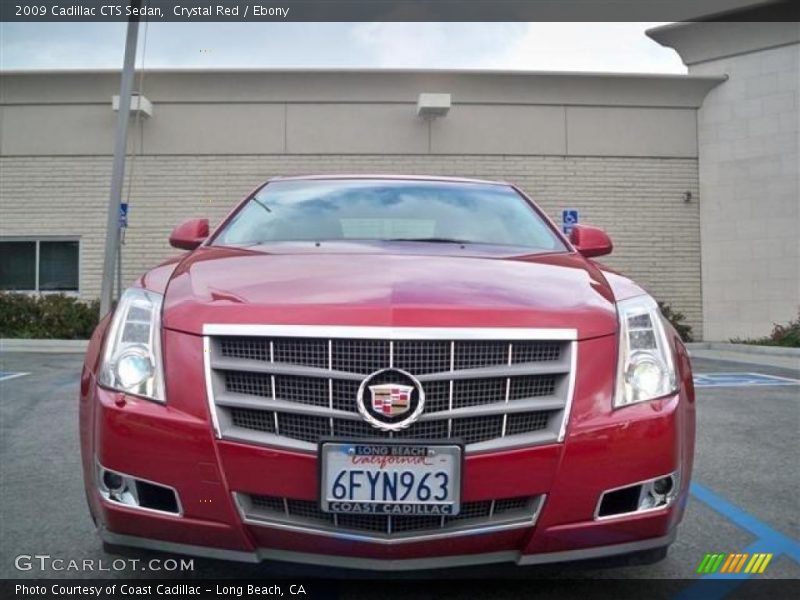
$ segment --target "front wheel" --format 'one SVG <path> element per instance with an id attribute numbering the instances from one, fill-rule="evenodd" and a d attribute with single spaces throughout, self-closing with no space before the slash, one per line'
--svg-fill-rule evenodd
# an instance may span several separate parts
<path id="1" fill-rule="evenodd" d="M 641 551 L 626 555 L 620 557 L 624 566 L 641 566 L 654 564 L 666 559 L 668 552 L 668 546 L 664 546 L 664 547 Z"/>

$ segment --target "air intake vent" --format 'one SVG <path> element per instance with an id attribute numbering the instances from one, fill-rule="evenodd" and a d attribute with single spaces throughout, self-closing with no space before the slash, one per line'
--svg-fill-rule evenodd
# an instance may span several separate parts
<path id="1" fill-rule="evenodd" d="M 665 508 L 671 505 L 678 495 L 680 484 L 679 471 L 668 475 L 648 480 L 624 487 L 606 491 L 601 496 L 597 506 L 595 518 L 599 519 L 631 514 Z"/>
<path id="2" fill-rule="evenodd" d="M 282 497 L 236 494 L 237 503 L 245 520 L 252 525 L 298 528 L 323 535 L 349 535 L 376 541 L 411 540 L 433 535 L 438 536 L 454 535 L 461 533 L 520 527 L 534 526 L 545 496 L 526 496 L 462 503 L 460 514 L 453 516 L 428 516 L 365 514 L 334 514 L 323 512 L 316 501 L 294 499 Z"/>

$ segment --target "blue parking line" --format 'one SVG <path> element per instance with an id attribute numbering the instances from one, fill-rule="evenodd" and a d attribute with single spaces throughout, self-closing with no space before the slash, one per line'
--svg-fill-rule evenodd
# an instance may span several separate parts
<path id="1" fill-rule="evenodd" d="M 759 373 L 734 372 L 732 373 L 699 373 L 694 375 L 694 384 L 696 388 L 709 387 L 736 387 L 759 386 L 775 386 L 800 385 L 800 380 Z"/>
<path id="2" fill-rule="evenodd" d="M 693 496 L 740 527 L 747 530 L 758 538 L 772 544 L 768 552 L 789 554 L 796 562 L 800 563 L 800 543 L 777 531 L 719 495 L 699 483 L 691 483 L 690 490 Z"/>
<path id="3" fill-rule="evenodd" d="M 776 530 L 701 484 L 692 483 L 689 488 L 692 495 L 735 524 L 753 534 L 757 539 L 741 551 L 748 554 L 759 553 L 773 553 L 776 558 L 784 553 L 800 564 L 800 543 Z M 674 600 L 721 600 L 756 574 L 748 573 L 723 574 L 718 572 L 701 577 L 694 583 L 674 596 Z"/>
<path id="4" fill-rule="evenodd" d="M 674 600 L 722 600 L 737 589 L 747 580 L 753 577 L 756 573 L 742 573 L 728 574 L 717 573 L 706 575 L 698 579 L 691 585 L 672 598 Z M 750 554 L 764 552 L 772 552 L 776 558 L 779 553 L 775 551 L 774 543 L 766 540 L 760 539 L 737 552 Z"/>

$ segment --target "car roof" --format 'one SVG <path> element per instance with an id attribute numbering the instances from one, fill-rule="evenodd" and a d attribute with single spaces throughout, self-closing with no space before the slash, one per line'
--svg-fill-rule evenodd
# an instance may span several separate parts
<path id="1" fill-rule="evenodd" d="M 512 185 L 506 181 L 431 175 L 408 175 L 386 174 L 311 174 L 307 175 L 285 176 L 277 176 L 269 179 L 270 182 L 277 181 L 318 180 L 350 180 L 355 179 L 372 180 L 377 179 L 384 180 L 407 181 L 432 181 L 454 183 L 463 183 L 507 186 Z"/>

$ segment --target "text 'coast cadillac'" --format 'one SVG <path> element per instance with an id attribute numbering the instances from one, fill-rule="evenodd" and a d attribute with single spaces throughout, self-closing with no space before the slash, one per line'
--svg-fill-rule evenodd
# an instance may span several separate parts
<path id="1" fill-rule="evenodd" d="M 190 251 L 151 270 L 123 294 L 114 312 L 101 321 L 90 343 L 81 380 L 80 417 L 84 479 L 91 512 L 105 543 L 243 561 L 282 560 L 360 569 L 421 569 L 495 562 L 530 564 L 619 556 L 653 560 L 663 557 L 684 512 L 694 449 L 694 394 L 687 351 L 653 299 L 632 281 L 589 260 L 611 251 L 611 242 L 600 229 L 576 225 L 568 241 L 522 191 L 507 183 L 427 177 L 322 176 L 273 179 L 250 195 L 210 234 L 207 220 L 191 220 L 173 230 L 171 245 Z"/>

